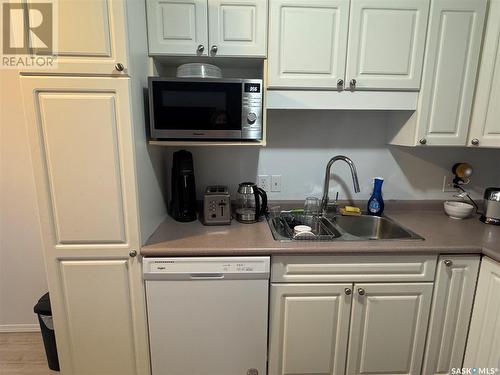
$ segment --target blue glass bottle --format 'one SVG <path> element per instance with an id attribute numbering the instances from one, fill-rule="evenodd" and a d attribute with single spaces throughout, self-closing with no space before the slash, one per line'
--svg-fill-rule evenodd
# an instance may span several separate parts
<path id="1" fill-rule="evenodd" d="M 384 210 L 384 203 L 382 195 L 382 186 L 384 179 L 380 177 L 376 177 L 374 180 L 374 187 L 373 192 L 368 202 L 368 214 L 377 216 L 381 216 Z"/>

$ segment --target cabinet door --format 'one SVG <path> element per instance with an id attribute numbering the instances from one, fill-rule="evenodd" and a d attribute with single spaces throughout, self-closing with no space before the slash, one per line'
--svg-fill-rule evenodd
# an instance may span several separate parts
<path id="1" fill-rule="evenodd" d="M 135 189 L 135 177 L 130 116 L 128 78 L 50 77 L 37 77 L 27 76 L 21 78 L 25 103 L 25 110 L 32 147 L 33 162 L 37 181 L 41 210 L 47 223 L 48 245 L 55 251 L 83 246 L 101 248 L 104 243 L 109 248 L 125 249 L 138 243 Z"/>
<path id="2" fill-rule="evenodd" d="M 487 23 L 481 61 L 478 81 L 476 91 L 472 117 L 470 125 L 469 142 L 469 146 L 496 147 L 500 147 L 500 111 L 500 75 L 500 0 L 490 0 Z"/>
<path id="3" fill-rule="evenodd" d="M 27 126 L 31 147 L 49 288 L 61 369 L 64 374 L 149 374 L 145 307 L 140 264 L 136 259 L 128 261 L 130 250 L 138 250 L 139 236 L 132 131 L 130 117 L 129 78 L 53 77 L 22 76 L 21 80 Z"/>
<path id="4" fill-rule="evenodd" d="M 478 281 L 476 297 L 474 304 L 473 311 L 464 363 L 464 367 L 500 368 L 500 263 L 484 257 L 481 264 L 480 273 Z"/>
<path id="5" fill-rule="evenodd" d="M 274 0 L 270 2 L 268 67 L 269 87 L 279 87 L 318 88 L 337 90 L 337 81 L 344 79 L 349 13 L 349 0 Z"/>
<path id="6" fill-rule="evenodd" d="M 328 375 L 344 374 L 350 312 L 352 284 L 272 284 L 271 291 L 269 370 L 269 375 L 300 375 L 305 374 Z"/>
<path id="7" fill-rule="evenodd" d="M 433 299 L 423 369 L 422 374 L 450 374 L 453 368 L 462 368 L 466 342 L 473 302 L 480 259 L 479 256 L 455 256 L 440 257 L 434 289 Z"/>
<path id="8" fill-rule="evenodd" d="M 57 68 L 49 72 L 115 75 L 126 75 L 128 62 L 127 55 L 127 43 L 125 1 L 121 0 L 67 0 L 53 2 L 54 10 L 56 36 L 55 53 L 57 60 Z M 35 6 L 41 1 L 27 0 L 28 6 Z M 115 68 L 117 63 L 123 64 L 125 69 L 120 71 Z M 29 13 L 30 16 L 37 13 Z"/>
<path id="9" fill-rule="evenodd" d="M 59 262 L 59 282 L 61 293 L 58 303 L 63 306 L 66 319 L 60 319 L 56 327 L 58 348 L 65 354 L 70 350 L 72 374 L 104 374 L 109 375 L 140 374 L 140 366 L 135 355 L 136 349 L 134 339 L 133 293 L 131 289 L 131 271 L 126 258 L 118 260 L 63 260 Z"/>
<path id="10" fill-rule="evenodd" d="M 210 49 L 209 53 L 213 56 L 234 56 L 265 57 L 267 45 L 267 0 L 211 0 L 209 3 L 209 39 Z"/>
<path id="11" fill-rule="evenodd" d="M 373 89 L 418 90 L 420 86 L 429 8 L 429 0 L 352 0 L 349 30 L 348 52 L 346 72 L 346 84 L 350 84 L 351 80 L 357 80 L 352 88 L 361 89 Z"/>
<path id="12" fill-rule="evenodd" d="M 428 145 L 466 145 L 467 136 L 483 30 L 486 5 L 486 0 L 434 0 L 431 5 L 431 10 L 422 85 L 422 89 L 420 93 L 418 138 Z"/>
<path id="13" fill-rule="evenodd" d="M 147 11 L 148 37 L 149 51 L 150 55 L 165 55 L 206 56 L 208 52 L 208 9 L 207 0 L 146 0 Z"/>
<path id="14" fill-rule="evenodd" d="M 432 294 L 433 283 L 394 283 L 390 284 L 354 284 L 354 298 L 351 319 L 347 365 L 347 374 L 408 374 L 415 375 L 420 374 Z"/>

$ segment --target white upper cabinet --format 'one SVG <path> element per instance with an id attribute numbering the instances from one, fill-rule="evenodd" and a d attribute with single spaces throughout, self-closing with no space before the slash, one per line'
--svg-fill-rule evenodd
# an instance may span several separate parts
<path id="1" fill-rule="evenodd" d="M 475 147 L 479 146 L 484 147 L 500 147 L 500 67 L 500 0 L 490 0 L 489 5 L 489 10 L 480 66 L 479 75 L 476 91 L 472 117 L 470 125 L 468 145 Z"/>
<path id="2" fill-rule="evenodd" d="M 397 374 L 420 375 L 433 287 L 433 283 L 387 283 L 385 284 L 355 284 L 350 327 L 347 365 L 346 374 L 352 375 L 363 374 Z"/>
<path id="3" fill-rule="evenodd" d="M 421 143 L 429 145 L 465 145 L 466 143 L 480 51 L 486 7 L 486 1 L 480 0 L 434 0 L 431 6 L 431 12 L 427 43 L 426 58 L 420 95 L 421 100 L 419 111 L 418 139 Z"/>
<path id="4" fill-rule="evenodd" d="M 429 8 L 429 0 L 317 0 L 312 1 L 296 0 L 275 0 L 270 3 L 269 40 L 269 87 L 274 88 L 294 88 L 342 90 L 346 87 L 350 89 L 397 90 L 419 90 Z"/>
<path id="5" fill-rule="evenodd" d="M 267 0 L 146 0 L 147 8 L 148 38 L 150 55 L 193 56 L 222 56 L 245 57 L 265 57 L 267 45 Z"/>
<path id="6" fill-rule="evenodd" d="M 418 90 L 420 85 L 429 8 L 429 0 L 351 0 L 351 8 L 347 62 L 345 82 L 352 89 L 367 89 L 382 90 L 387 89 Z"/>
<path id="7" fill-rule="evenodd" d="M 440 146 L 462 146 L 466 144 L 482 39 L 487 0 L 434 0 L 431 2 L 421 87 L 416 111 L 410 118 L 401 119 L 402 123 L 395 124 L 389 131 L 388 143 L 409 146 L 421 145 Z"/>
<path id="8" fill-rule="evenodd" d="M 207 0 L 146 0 L 147 10 L 148 35 L 149 51 L 150 54 L 175 55 L 202 55 L 206 56 L 208 52 L 208 46 L 207 23 L 208 11 Z"/>
<path id="9" fill-rule="evenodd" d="M 55 2 L 54 13 L 56 17 L 56 35 L 55 54 L 57 58 L 57 69 L 47 69 L 47 73 L 68 73 L 110 75 L 126 75 L 128 62 L 127 51 L 125 0 L 66 0 Z M 28 0 L 28 6 L 38 3 L 33 0 Z M 122 64 L 122 68 L 116 64 Z"/>
<path id="10" fill-rule="evenodd" d="M 269 46 L 268 77 L 269 87 L 275 88 L 286 87 L 337 89 L 338 83 L 342 88 L 344 78 L 349 16 L 349 0 L 271 0 L 269 14 Z"/>
<path id="11" fill-rule="evenodd" d="M 467 344 L 466 353 L 463 367 L 470 367 L 500 368 L 500 263 L 496 262 L 489 258 L 483 257 L 478 281 L 476 297 L 474 303 L 473 312 Z"/>
<path id="12" fill-rule="evenodd" d="M 211 56 L 244 56 L 265 57 L 267 45 L 267 0 L 210 0 L 208 9 L 209 25 L 209 32 L 210 48 L 209 52 Z"/>

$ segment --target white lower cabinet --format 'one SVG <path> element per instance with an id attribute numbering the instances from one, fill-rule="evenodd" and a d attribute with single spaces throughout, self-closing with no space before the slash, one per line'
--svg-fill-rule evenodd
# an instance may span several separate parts
<path id="1" fill-rule="evenodd" d="M 431 305 L 436 256 L 395 256 L 380 255 L 366 256 L 338 256 L 273 256 L 272 267 L 269 363 L 269 375 L 294 375 L 313 374 L 317 375 L 362 374 L 420 374 Z"/>
<path id="2" fill-rule="evenodd" d="M 320 375 L 335 374 L 343 374 L 345 370 L 345 365 L 352 295 L 351 294 L 353 285 L 349 283 L 337 284 L 271 284 L 271 296 L 269 375 L 281 374 L 285 375 L 314 374 Z"/>
<path id="3" fill-rule="evenodd" d="M 379 283 L 375 284 L 354 284 L 354 302 L 352 307 L 347 366 L 346 374 L 420 374 L 433 287 L 432 283 Z"/>
<path id="4" fill-rule="evenodd" d="M 449 374 L 453 368 L 461 368 L 463 361 L 473 302 L 480 259 L 480 255 L 454 255 L 440 257 L 438 264 L 429 329 L 422 374 Z"/>
<path id="5" fill-rule="evenodd" d="M 473 312 L 464 363 L 464 367 L 481 368 L 493 368 L 500 369 L 500 263 L 484 256 L 481 265 L 478 282 L 476 298 L 474 303 Z"/>
<path id="6" fill-rule="evenodd" d="M 57 332 L 58 345 L 58 350 L 71 358 L 71 370 L 64 373 L 87 375 L 93 374 L 120 375 L 131 375 L 142 374 L 147 363 L 138 363 L 141 359 L 136 356 L 138 348 L 133 339 L 136 335 L 134 328 L 134 292 L 131 285 L 140 285 L 140 281 L 134 278 L 141 276 L 140 263 L 136 260 L 130 260 L 125 257 L 121 259 L 63 260 L 58 262 L 61 298 L 58 302 L 63 306 L 65 318 L 63 322 L 59 321 Z"/>

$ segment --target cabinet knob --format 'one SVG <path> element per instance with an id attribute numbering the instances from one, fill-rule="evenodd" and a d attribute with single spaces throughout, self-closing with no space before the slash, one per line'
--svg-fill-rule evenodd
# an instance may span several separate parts
<path id="1" fill-rule="evenodd" d="M 212 46 L 210 52 L 211 50 L 212 55 L 215 55 L 218 51 L 218 47 L 215 45 Z"/>
<path id="2" fill-rule="evenodd" d="M 344 293 L 345 291 L 345 295 L 350 295 L 352 294 L 352 290 L 349 288 L 345 288 Z"/>
<path id="3" fill-rule="evenodd" d="M 366 292 L 365 291 L 363 288 L 358 288 L 358 295 L 363 296 L 364 296 Z"/>
<path id="4" fill-rule="evenodd" d="M 116 63 L 115 65 L 115 69 L 120 72 L 124 71 L 125 68 L 123 64 L 121 63 Z"/>
<path id="5" fill-rule="evenodd" d="M 337 88 L 338 90 L 342 90 L 344 87 L 344 81 L 343 79 L 339 79 L 337 82 Z"/>
<path id="6" fill-rule="evenodd" d="M 136 250 L 132 250 L 129 252 L 129 256 L 131 257 L 135 257 L 137 256 L 137 252 Z"/>
<path id="7" fill-rule="evenodd" d="M 203 53 L 205 48 L 204 46 L 200 44 L 201 45 L 198 45 L 197 49 L 197 53 L 200 54 L 202 54 Z"/>
<path id="8" fill-rule="evenodd" d="M 471 140 L 471 144 L 475 146 L 479 145 L 479 143 L 480 143 L 478 139 L 475 138 Z"/>
<path id="9" fill-rule="evenodd" d="M 428 141 L 424 138 L 423 138 L 419 140 L 419 142 L 421 145 L 425 145 L 427 142 Z"/>
<path id="10" fill-rule="evenodd" d="M 247 375 L 257 375 L 259 374 L 258 370 L 254 368 L 251 368 L 247 370 Z"/>
<path id="11" fill-rule="evenodd" d="M 357 81 L 355 80 L 357 79 L 351 79 L 350 84 L 350 89 L 353 90 L 356 88 Z"/>
<path id="12" fill-rule="evenodd" d="M 453 261 L 448 259 L 444 260 L 444 263 L 446 267 L 451 267 L 453 265 Z"/>

